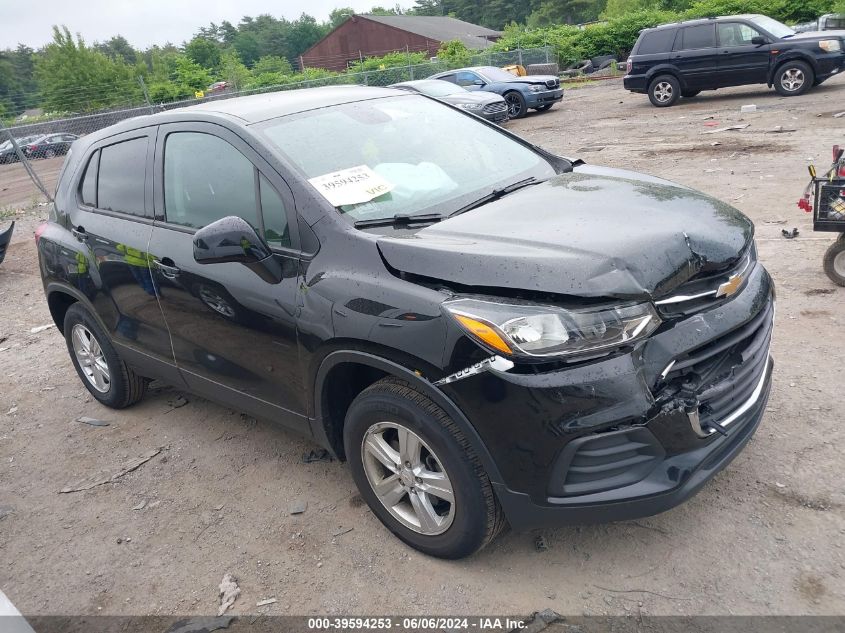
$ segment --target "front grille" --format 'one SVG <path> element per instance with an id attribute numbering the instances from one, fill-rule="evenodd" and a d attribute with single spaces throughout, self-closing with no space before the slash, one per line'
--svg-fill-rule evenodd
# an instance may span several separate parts
<path id="1" fill-rule="evenodd" d="M 660 444 L 651 432 L 641 426 L 618 431 L 587 436 L 571 441 L 566 447 L 556 463 L 552 473 L 549 493 L 553 496 L 565 496 L 591 494 L 635 483 L 646 477 L 665 454 Z"/>
<path id="2" fill-rule="evenodd" d="M 482 110 L 483 112 L 488 114 L 501 113 L 505 113 L 507 110 L 507 104 L 504 102 L 499 102 L 497 103 L 489 104 L 484 106 Z"/>
<path id="3" fill-rule="evenodd" d="M 553 79 L 551 80 L 547 80 L 546 79 L 545 84 L 547 88 L 554 89 L 559 88 L 560 84 L 560 83 L 559 79 Z"/>
<path id="4" fill-rule="evenodd" d="M 697 312 L 715 307 L 728 299 L 730 295 L 719 295 L 719 287 L 736 275 L 742 275 L 745 279 L 750 274 L 756 261 L 756 255 L 753 246 L 737 263 L 721 270 L 711 271 L 697 275 L 677 288 L 671 296 L 656 301 L 655 303 L 661 315 L 668 318 L 687 317 Z"/>
<path id="5" fill-rule="evenodd" d="M 769 347 L 773 326 L 774 304 L 770 302 L 757 315 L 745 324 L 714 340 L 696 348 L 675 359 L 664 377 L 658 379 L 659 386 L 657 394 L 658 401 L 665 401 L 673 398 L 698 399 L 699 413 L 702 423 L 709 421 L 721 422 L 752 397 L 767 368 Z"/>

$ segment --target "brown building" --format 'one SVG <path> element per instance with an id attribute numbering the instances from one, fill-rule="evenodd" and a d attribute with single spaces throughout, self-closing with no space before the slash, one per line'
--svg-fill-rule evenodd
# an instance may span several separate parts
<path id="1" fill-rule="evenodd" d="M 347 68 L 349 63 L 370 56 L 377 56 L 396 51 L 426 52 L 430 56 L 435 56 L 442 43 L 457 40 L 463 42 L 470 50 L 484 49 L 501 36 L 500 32 L 449 17 L 432 16 L 372 15 L 353 15 L 321 39 L 301 55 L 301 66 L 341 71 Z"/>

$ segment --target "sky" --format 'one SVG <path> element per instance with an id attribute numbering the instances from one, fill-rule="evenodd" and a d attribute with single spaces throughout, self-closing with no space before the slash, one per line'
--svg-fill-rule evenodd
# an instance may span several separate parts
<path id="1" fill-rule="evenodd" d="M 394 6 L 397 1 L 361 0 L 74 0 L 0 0 L 0 49 L 16 47 L 19 42 L 37 49 L 52 40 L 52 25 L 66 25 L 72 33 L 80 33 L 87 42 L 104 41 L 117 34 L 123 35 L 134 47 L 142 49 L 154 44 L 160 45 L 170 42 L 178 45 L 192 37 L 199 27 L 228 20 L 236 25 L 244 15 L 255 16 L 266 12 L 278 18 L 297 19 L 304 11 L 320 21 L 326 21 L 331 10 L 338 6 L 351 7 L 359 12 L 365 12 L 373 6 Z M 399 0 L 400 7 L 407 8 L 414 4 L 413 0 Z"/>

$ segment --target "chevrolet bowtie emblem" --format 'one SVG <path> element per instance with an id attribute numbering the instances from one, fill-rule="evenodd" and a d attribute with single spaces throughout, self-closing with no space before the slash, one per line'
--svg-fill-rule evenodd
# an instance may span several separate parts
<path id="1" fill-rule="evenodd" d="M 740 274 L 735 274 L 730 277 L 728 281 L 719 286 L 716 293 L 716 297 L 730 296 L 736 293 L 744 281 L 744 277 Z"/>

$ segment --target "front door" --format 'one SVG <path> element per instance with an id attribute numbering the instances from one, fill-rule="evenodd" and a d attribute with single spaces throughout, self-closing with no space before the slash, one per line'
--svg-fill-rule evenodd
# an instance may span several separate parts
<path id="1" fill-rule="evenodd" d="M 719 52 L 716 47 L 715 22 L 683 28 L 676 38 L 672 62 L 679 69 L 685 88 L 697 90 L 718 87 L 718 74 Z"/>
<path id="2" fill-rule="evenodd" d="M 720 55 L 720 67 L 721 85 L 732 86 L 759 83 L 766 83 L 771 55 L 771 44 L 758 45 L 753 44 L 751 40 L 755 37 L 762 37 L 761 33 L 749 25 L 738 22 L 719 22 L 717 27 Z"/>
<path id="3" fill-rule="evenodd" d="M 156 149 L 156 215 L 151 243 L 156 256 L 153 266 L 161 306 L 172 340 L 176 363 L 190 389 L 261 417 L 270 417 L 300 430 L 306 427 L 304 394 L 295 327 L 298 269 L 293 200 L 286 183 L 237 135 L 217 125 L 196 123 L 161 126 Z M 247 221 L 273 250 L 283 272 L 281 281 L 267 280 L 240 263 L 198 264 L 193 257 L 193 235 L 196 230 L 227 216 L 238 216 Z"/>

